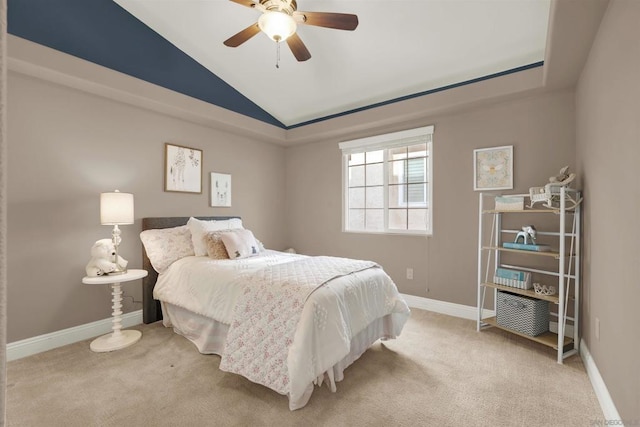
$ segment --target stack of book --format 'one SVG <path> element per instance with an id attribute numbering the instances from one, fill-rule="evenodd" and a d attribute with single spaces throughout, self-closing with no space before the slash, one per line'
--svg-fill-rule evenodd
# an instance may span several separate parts
<path id="1" fill-rule="evenodd" d="M 504 248 L 524 250 L 540 252 L 550 252 L 551 250 L 550 246 L 545 244 L 527 244 L 511 242 L 504 242 L 503 245 Z"/>
<path id="2" fill-rule="evenodd" d="M 497 268 L 494 277 L 494 283 L 506 286 L 508 286 L 520 289 L 532 289 L 531 273 L 527 272 L 503 268 Z"/>

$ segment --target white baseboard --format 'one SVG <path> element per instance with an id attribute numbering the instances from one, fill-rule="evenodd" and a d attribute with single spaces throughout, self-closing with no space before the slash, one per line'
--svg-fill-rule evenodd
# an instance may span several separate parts
<path id="1" fill-rule="evenodd" d="M 401 294 L 409 306 L 409 307 L 416 308 L 462 318 L 472 320 L 477 320 L 477 309 L 476 307 L 442 301 L 416 296 L 404 294 Z M 482 317 L 488 317 L 495 316 L 495 311 L 485 309 Z"/>
<path id="2" fill-rule="evenodd" d="M 6 349 L 6 353 L 7 361 L 15 360 L 59 347 L 102 335 L 108 333 L 112 330 L 112 317 L 82 325 L 26 339 L 7 344 Z M 122 315 L 122 324 L 125 328 L 137 325 L 143 322 L 142 310 L 139 310 Z"/>
<path id="3" fill-rule="evenodd" d="M 580 347 L 580 354 L 593 388 L 600 404 L 605 420 L 610 421 L 616 421 L 615 426 L 623 426 L 622 421 L 613 401 L 594 361 L 584 340 L 581 340 Z"/>

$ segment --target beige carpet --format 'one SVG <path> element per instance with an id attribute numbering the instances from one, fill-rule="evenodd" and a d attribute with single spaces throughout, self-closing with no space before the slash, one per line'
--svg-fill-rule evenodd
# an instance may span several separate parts
<path id="1" fill-rule="evenodd" d="M 308 405 L 301 410 L 289 412 L 287 398 L 238 376 L 218 371 L 219 356 L 199 354 L 190 342 L 158 323 L 138 327 L 143 333 L 142 340 L 132 347 L 111 353 L 92 353 L 86 341 L 8 363 L 7 413 L 9 426 L 283 426 L 287 425 L 310 426 L 588 426 L 604 418 L 579 356 L 574 356 L 558 366 L 553 350 L 497 330 L 476 332 L 474 322 L 414 309 L 400 339 L 376 344 L 348 369 L 335 394 L 324 387 L 316 389 Z"/>

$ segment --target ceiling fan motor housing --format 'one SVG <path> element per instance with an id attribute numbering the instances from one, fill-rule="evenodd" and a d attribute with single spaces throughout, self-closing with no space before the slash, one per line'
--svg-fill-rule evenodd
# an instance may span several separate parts
<path id="1" fill-rule="evenodd" d="M 284 12 L 274 10 L 264 12 L 259 18 L 258 25 L 261 30 L 274 41 L 279 42 L 286 40 L 290 36 L 296 32 L 297 25 L 292 16 Z"/>
<path id="2" fill-rule="evenodd" d="M 275 10 L 284 12 L 291 15 L 297 10 L 297 2 L 294 0 L 260 0 L 260 4 L 267 10 L 271 11 Z"/>

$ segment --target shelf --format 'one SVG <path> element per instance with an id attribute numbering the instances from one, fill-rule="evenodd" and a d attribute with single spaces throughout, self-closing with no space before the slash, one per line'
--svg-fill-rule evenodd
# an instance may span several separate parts
<path id="1" fill-rule="evenodd" d="M 495 317 L 482 319 L 482 322 L 492 326 L 509 332 L 528 339 L 539 343 L 552 348 L 558 351 L 558 334 L 548 331 L 541 334 L 537 336 L 530 336 L 513 330 L 502 326 L 497 324 L 497 321 Z M 563 347 L 565 348 L 573 343 L 573 339 L 569 337 L 564 337 Z"/>
<path id="2" fill-rule="evenodd" d="M 504 291 L 533 298 L 540 300 L 544 300 L 552 302 L 555 304 L 559 304 L 559 295 L 547 295 L 537 294 L 534 290 L 530 290 L 520 289 L 514 287 L 506 286 L 490 282 L 486 282 L 481 285 Z"/>
<path id="3" fill-rule="evenodd" d="M 579 273 L 581 266 L 580 242 L 581 236 L 581 208 L 579 203 L 567 207 L 568 199 L 582 201 L 581 192 L 562 187 L 559 196 L 560 201 L 565 200 L 564 209 L 556 206 L 550 207 L 527 203 L 531 198 L 529 194 L 515 194 L 511 196 L 524 198 L 524 205 L 518 205 L 516 210 L 504 210 L 510 206 L 495 205 L 496 194 L 480 193 L 478 214 L 478 257 L 477 306 L 478 310 L 477 331 L 494 327 L 555 349 L 558 363 L 562 364 L 564 359 L 576 353 L 579 340 L 579 304 L 580 286 Z M 517 295 L 537 301 L 546 301 L 554 304 L 549 314 L 557 317 L 558 325 L 566 325 L 567 319 L 572 322 L 573 329 L 570 335 L 561 327 L 564 332 L 560 334 L 549 331 L 533 337 L 497 324 L 497 317 L 482 319 L 487 298 L 496 300 L 499 291 Z M 492 273 L 497 268 L 503 268 L 555 277 L 557 294 L 553 295 L 537 294 L 534 289 L 522 289 L 504 285 L 508 283 L 493 278 Z M 502 244 L 513 240 L 513 235 L 518 236 L 523 230 L 513 229 L 519 217 L 521 223 L 545 219 L 544 224 L 545 231 L 536 232 L 536 236 L 545 236 L 548 242 L 544 248 L 507 244 Z M 575 315 L 572 319 L 566 312 L 572 310 Z M 527 249 L 548 249 L 548 251 L 536 251 Z M 545 277 L 544 281 L 551 283 L 550 277 Z M 520 254 L 519 258 L 508 254 Z M 520 316 L 530 316 L 523 312 Z M 518 317 L 521 321 L 526 318 Z"/>
<path id="4" fill-rule="evenodd" d="M 559 208 L 555 208 L 553 209 L 534 209 L 512 210 L 483 210 L 483 213 L 552 213 L 557 214 L 561 213 Z M 571 211 L 567 211 L 568 214 Z"/>
<path id="5" fill-rule="evenodd" d="M 485 246 L 481 249 L 488 250 L 497 250 L 506 252 L 510 252 L 524 254 L 552 257 L 556 259 L 560 259 L 560 253 L 551 251 L 544 252 L 540 251 L 531 251 L 515 249 L 501 247 L 489 246 Z M 570 256 L 569 254 L 565 256 Z"/>

